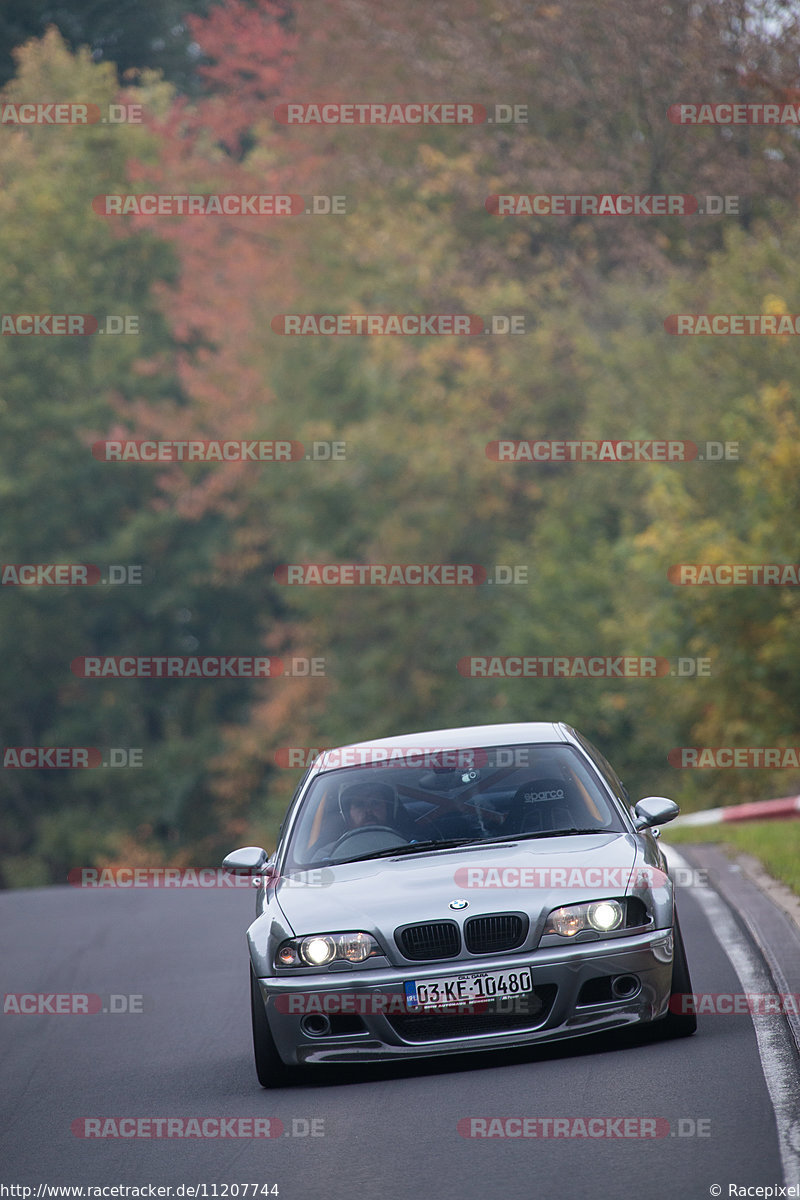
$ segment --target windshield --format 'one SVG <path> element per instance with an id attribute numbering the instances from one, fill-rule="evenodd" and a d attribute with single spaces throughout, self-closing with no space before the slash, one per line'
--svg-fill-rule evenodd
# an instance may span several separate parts
<path id="1" fill-rule="evenodd" d="M 373 762 L 325 771 L 312 781 L 293 829 L 283 872 L 368 858 L 446 849 L 455 845 L 504 839 L 558 836 L 559 831 L 624 832 L 622 820 L 586 758 L 572 746 L 541 744 L 536 745 L 420 752 L 387 764 Z"/>

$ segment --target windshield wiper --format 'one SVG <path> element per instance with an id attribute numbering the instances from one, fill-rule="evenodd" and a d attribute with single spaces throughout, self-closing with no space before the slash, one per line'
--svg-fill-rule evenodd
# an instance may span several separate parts
<path id="1" fill-rule="evenodd" d="M 366 861 L 378 858 L 412 854 L 421 851 L 451 848 L 485 841 L 480 838 L 469 837 L 444 840 L 438 840 L 434 839 L 411 843 L 387 849 L 380 850 L 351 858 L 339 860 L 330 860 L 332 865 L 341 865 L 346 863 Z"/>

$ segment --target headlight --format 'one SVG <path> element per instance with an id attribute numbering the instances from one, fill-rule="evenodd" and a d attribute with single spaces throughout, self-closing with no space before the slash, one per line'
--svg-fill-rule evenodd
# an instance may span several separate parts
<path id="1" fill-rule="evenodd" d="M 605 932 L 613 930 L 620 925 L 623 919 L 623 909 L 621 904 L 615 900 L 603 901 L 589 905 L 587 916 L 589 924 L 598 931 Z"/>
<path id="2" fill-rule="evenodd" d="M 374 941 L 369 935 L 359 932 L 343 935 L 339 939 L 338 947 L 341 957 L 352 962 L 362 962 L 371 955 Z"/>
<path id="3" fill-rule="evenodd" d="M 376 939 L 366 932 L 358 931 L 328 934 L 310 935 L 285 942 L 280 946 L 276 954 L 275 965 L 281 967 L 325 966 L 337 960 L 355 963 L 363 962 L 371 956 L 382 955 L 383 951 Z"/>
<path id="4" fill-rule="evenodd" d="M 619 900 L 611 899 L 562 907 L 551 912 L 547 920 L 543 933 L 571 937 L 585 930 L 591 930 L 602 933 L 609 932 L 617 928 L 623 923 L 625 912 L 623 905 Z"/>
<path id="5" fill-rule="evenodd" d="M 551 913 L 545 927 L 544 933 L 556 933 L 566 937 L 572 937 L 586 927 L 580 908 L 582 906 L 576 906 L 572 908 L 561 908 Z"/>
<path id="6" fill-rule="evenodd" d="M 326 965 L 336 957 L 336 944 L 331 937 L 311 937 L 303 940 L 300 945 L 300 956 L 308 964 L 314 966 Z"/>

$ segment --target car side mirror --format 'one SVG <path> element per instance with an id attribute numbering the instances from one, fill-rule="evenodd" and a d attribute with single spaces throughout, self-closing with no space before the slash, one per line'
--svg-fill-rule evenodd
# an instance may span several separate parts
<path id="1" fill-rule="evenodd" d="M 674 819 L 679 814 L 680 808 L 673 800 L 660 796 L 651 796 L 642 799 L 634 806 L 634 825 L 637 830 L 648 828 L 665 823 Z"/>
<path id="2" fill-rule="evenodd" d="M 267 853 L 262 847 L 249 846 L 234 851 L 226 856 L 222 865 L 225 870 L 237 875 L 251 875 L 264 873 L 269 860 Z"/>

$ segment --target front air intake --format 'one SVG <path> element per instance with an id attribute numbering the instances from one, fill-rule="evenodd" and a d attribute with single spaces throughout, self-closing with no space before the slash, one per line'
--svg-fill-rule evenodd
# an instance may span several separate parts
<path id="1" fill-rule="evenodd" d="M 516 913 L 502 913 L 470 918 L 466 923 L 464 931 L 466 948 L 472 953 L 477 954 L 499 953 L 517 948 L 524 942 L 528 931 L 529 921 L 527 917 Z"/>
<path id="2" fill-rule="evenodd" d="M 440 921 L 401 927 L 395 931 L 395 939 L 400 950 L 406 958 L 417 961 L 432 960 L 455 957 L 459 954 L 461 943 L 458 925 L 451 921 Z"/>

